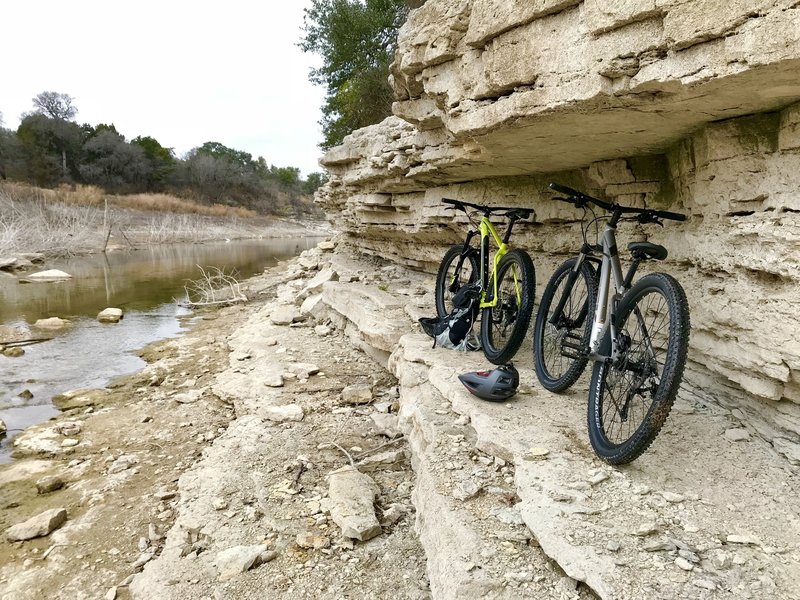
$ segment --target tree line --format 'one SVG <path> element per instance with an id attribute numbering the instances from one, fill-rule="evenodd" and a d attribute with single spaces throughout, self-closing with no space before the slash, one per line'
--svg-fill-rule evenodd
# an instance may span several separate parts
<path id="1" fill-rule="evenodd" d="M 112 124 L 79 124 L 74 120 L 78 112 L 70 95 L 47 91 L 33 98 L 33 110 L 23 115 L 16 131 L 5 128 L 0 113 L 0 178 L 24 182 L 43 187 L 51 187 L 65 183 L 83 183 L 99 186 L 109 193 L 170 193 L 200 202 L 238 205 L 264 213 L 306 213 L 314 211 L 310 196 L 325 180 L 324 173 L 313 173 L 302 180 L 299 168 L 270 166 L 263 158 L 210 141 L 191 150 L 182 157 L 176 157 L 174 150 L 163 146 L 152 136 L 138 136 L 128 141 Z"/>

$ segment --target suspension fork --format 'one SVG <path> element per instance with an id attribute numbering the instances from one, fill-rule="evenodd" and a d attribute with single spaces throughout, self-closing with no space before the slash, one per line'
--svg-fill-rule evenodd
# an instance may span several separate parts
<path id="1" fill-rule="evenodd" d="M 472 239 L 477 233 L 476 231 L 468 230 L 464 245 L 464 249 L 461 254 L 457 263 L 453 278 L 449 284 L 448 288 L 451 293 L 457 292 L 457 289 L 453 289 L 454 286 L 459 279 L 459 278 L 464 262 L 473 251 L 470 245 Z"/>
<path id="2" fill-rule="evenodd" d="M 581 268 L 587 257 L 591 254 L 593 247 L 588 244 L 584 243 L 581 249 L 575 264 L 573 268 L 570 272 L 558 303 L 548 322 L 554 326 L 558 326 L 562 319 L 565 306 L 571 294 L 573 288 L 580 274 Z"/>

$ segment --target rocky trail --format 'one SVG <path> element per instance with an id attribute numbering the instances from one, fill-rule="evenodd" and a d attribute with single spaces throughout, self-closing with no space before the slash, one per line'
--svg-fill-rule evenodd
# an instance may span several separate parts
<path id="1" fill-rule="evenodd" d="M 487 366 L 484 356 L 433 348 L 414 320 L 434 313 L 432 276 L 356 257 L 347 245 L 326 243 L 247 282 L 248 304 L 206 313 L 188 335 L 145 349 L 146 369 L 101 391 L 83 391 L 62 400 L 63 415 L 16 438 L 18 460 L 0 469 L 0 524 L 5 530 L 52 509 L 64 509 L 29 525 L 27 533 L 46 533 L 26 541 L 0 540 L 0 598 L 370 598 L 787 598 L 800 597 L 798 469 L 707 392 L 691 371 L 665 428 L 647 453 L 626 468 L 612 468 L 593 456 L 586 434 L 586 380 L 566 395 L 552 395 L 537 386 L 527 342 L 516 359 L 523 381 L 518 395 L 504 404 L 485 403 L 466 393 L 455 375 Z"/>

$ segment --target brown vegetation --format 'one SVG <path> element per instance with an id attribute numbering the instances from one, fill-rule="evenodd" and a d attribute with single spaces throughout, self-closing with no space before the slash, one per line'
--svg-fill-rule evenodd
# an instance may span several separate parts
<path id="1" fill-rule="evenodd" d="M 24 252 L 40 252 L 50 255 L 68 255 L 105 250 L 109 233 L 120 244 L 128 245 L 178 242 L 183 241 L 200 242 L 214 239 L 260 237 L 274 220 L 242 207 L 200 204 L 165 194 L 106 195 L 101 188 L 86 185 L 64 186 L 51 190 L 18 183 L 0 182 L 0 255 Z"/>

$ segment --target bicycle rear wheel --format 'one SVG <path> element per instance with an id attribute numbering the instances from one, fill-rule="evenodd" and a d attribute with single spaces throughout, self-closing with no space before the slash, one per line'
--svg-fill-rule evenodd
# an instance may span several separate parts
<path id="1" fill-rule="evenodd" d="M 511 250 L 499 262 L 496 273 L 497 279 L 497 302 L 495 307 L 484 309 L 481 320 L 481 341 L 485 355 L 492 363 L 500 365 L 506 363 L 515 355 L 523 341 L 529 326 L 534 303 L 535 291 L 535 270 L 530 256 L 522 250 Z M 492 280 L 487 291 L 494 289 Z"/>
<path id="2" fill-rule="evenodd" d="M 575 266 L 577 259 L 570 259 L 561 265 L 552 276 L 542 296 L 534 328 L 533 352 L 536 374 L 543 387 L 550 391 L 559 392 L 571 387 L 582 374 L 588 362 L 587 351 L 597 296 L 597 287 L 595 272 L 587 262 L 583 263 L 571 288 L 561 314 L 555 324 L 550 322 L 566 288 L 569 276 Z"/>
<path id="3" fill-rule="evenodd" d="M 443 317 L 449 314 L 453 309 L 452 298 L 459 289 L 467 284 L 477 282 L 479 275 L 479 268 L 476 256 L 477 251 L 472 247 L 462 262 L 461 256 L 467 246 L 463 244 L 458 244 L 449 248 L 440 264 L 437 275 L 435 291 L 435 300 L 438 317 Z"/>
<path id="4" fill-rule="evenodd" d="M 662 273 L 654 273 L 641 278 L 622 299 L 617 312 L 617 356 L 595 363 L 589 394 L 588 419 L 589 435 L 592 446 L 599 457 L 611 464 L 626 464 L 636 459 L 647 449 L 658 434 L 668 415 L 678 391 L 687 356 L 690 325 L 688 305 L 684 290 L 674 278 Z M 608 336 L 602 344 L 601 353 L 607 355 L 611 353 L 611 344 Z"/>

